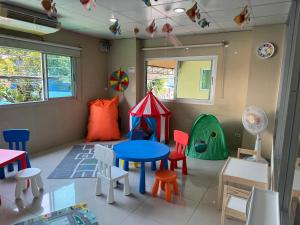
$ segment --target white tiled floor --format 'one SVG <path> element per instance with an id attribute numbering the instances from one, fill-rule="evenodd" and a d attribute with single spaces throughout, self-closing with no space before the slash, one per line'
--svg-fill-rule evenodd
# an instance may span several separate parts
<path id="1" fill-rule="evenodd" d="M 19 221 L 25 220 L 38 215 L 57 210 L 82 202 L 86 202 L 89 208 L 96 216 L 100 225 L 163 225 L 181 225 L 185 224 L 192 225 L 220 225 L 220 213 L 216 208 L 218 177 L 218 173 L 223 165 L 224 161 L 207 161 L 189 158 L 188 163 L 189 175 L 183 177 L 178 169 L 178 182 L 181 194 L 172 199 L 172 203 L 165 202 L 164 197 L 164 193 L 160 193 L 157 198 L 153 198 L 150 194 L 154 178 L 153 172 L 147 166 L 146 179 L 146 188 L 147 192 L 144 196 L 138 192 L 139 176 L 139 169 L 131 168 L 129 176 L 132 194 L 129 196 L 123 196 L 122 187 L 118 187 L 115 191 L 115 203 L 110 205 L 106 203 L 106 196 L 95 196 L 95 179 L 90 178 L 72 179 L 47 179 L 47 177 L 64 157 L 70 149 L 72 145 L 68 145 L 31 158 L 31 162 L 32 166 L 42 169 L 42 175 L 45 187 L 42 197 L 33 200 L 30 190 L 24 193 L 23 200 L 15 202 L 14 197 L 15 181 L 13 172 L 7 179 L 0 181 L 0 193 L 2 200 L 2 204 L 0 208 L 0 225 L 6 225 L 13 224 Z M 240 225 L 245 224 L 240 222 L 228 219 L 225 225 Z"/>

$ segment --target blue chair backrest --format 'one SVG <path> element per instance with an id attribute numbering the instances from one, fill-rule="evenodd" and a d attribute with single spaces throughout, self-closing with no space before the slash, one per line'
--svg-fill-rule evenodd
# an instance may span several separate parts
<path id="1" fill-rule="evenodd" d="M 9 130 L 4 130 L 3 133 L 4 141 L 8 143 L 9 145 L 9 149 L 14 150 L 21 150 L 26 151 L 26 142 L 29 141 L 30 131 L 27 129 L 7 129 Z M 21 144 L 21 149 L 20 146 L 20 142 Z"/>

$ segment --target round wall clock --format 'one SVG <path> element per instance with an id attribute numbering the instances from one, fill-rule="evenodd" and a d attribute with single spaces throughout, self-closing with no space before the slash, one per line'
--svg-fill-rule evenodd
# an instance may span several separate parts
<path id="1" fill-rule="evenodd" d="M 269 58 L 273 56 L 275 52 L 275 48 L 274 44 L 270 42 L 265 42 L 267 43 L 262 43 L 257 49 L 257 55 L 262 58 L 265 59 Z"/>

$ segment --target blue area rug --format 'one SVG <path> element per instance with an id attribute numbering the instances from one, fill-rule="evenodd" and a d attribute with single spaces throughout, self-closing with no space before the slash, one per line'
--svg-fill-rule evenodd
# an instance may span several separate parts
<path id="1" fill-rule="evenodd" d="M 94 156 L 94 145 L 75 145 L 55 169 L 48 177 L 48 179 L 62 179 L 83 178 L 91 178 L 96 177 L 97 173 L 97 161 Z M 112 149 L 113 145 L 104 145 Z"/>

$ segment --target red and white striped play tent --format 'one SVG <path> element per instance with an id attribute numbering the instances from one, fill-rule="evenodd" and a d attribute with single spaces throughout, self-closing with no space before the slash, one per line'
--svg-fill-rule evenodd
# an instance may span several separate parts
<path id="1" fill-rule="evenodd" d="M 129 111 L 129 122 L 130 126 L 129 139 L 145 139 L 154 140 L 162 142 L 168 142 L 169 138 L 169 124 L 170 112 L 153 94 L 151 90 L 142 100 Z"/>

